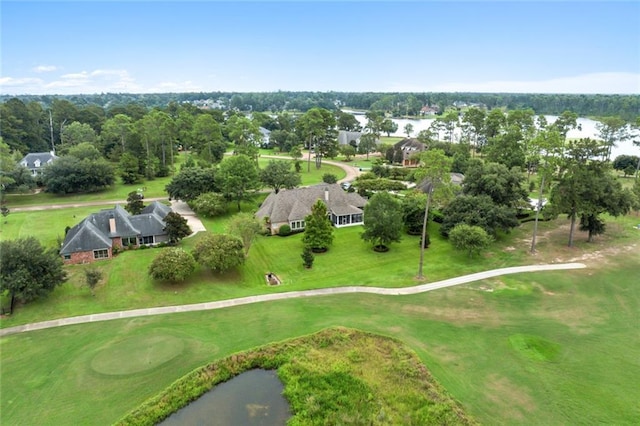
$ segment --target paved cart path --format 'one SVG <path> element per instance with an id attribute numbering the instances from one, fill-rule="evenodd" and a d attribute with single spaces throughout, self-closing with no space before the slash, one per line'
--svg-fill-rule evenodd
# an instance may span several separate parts
<path id="1" fill-rule="evenodd" d="M 389 288 L 354 286 L 327 288 L 312 290 L 265 294 L 240 298 L 183 305 L 137 309 L 124 311 L 93 314 L 59 319 L 0 329 L 0 337 L 12 334 L 61 326 L 128 318 L 175 313 L 212 310 L 269 301 L 317 296 L 356 293 L 368 293 L 384 295 L 410 295 L 458 285 L 503 275 L 528 272 L 581 269 L 587 266 L 581 263 L 567 263 L 563 264 L 550 264 L 519 266 L 492 270 L 453 278 L 432 283 L 409 287 L 399 288 Z"/>

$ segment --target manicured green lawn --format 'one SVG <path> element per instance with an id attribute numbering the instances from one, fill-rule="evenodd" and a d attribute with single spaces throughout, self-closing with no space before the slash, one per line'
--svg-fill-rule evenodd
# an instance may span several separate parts
<path id="1" fill-rule="evenodd" d="M 173 177 L 169 176 L 131 185 L 122 184 L 118 178 L 118 183 L 109 189 L 94 193 L 80 194 L 59 195 L 42 192 L 35 194 L 7 194 L 7 204 L 10 209 L 14 207 L 24 207 L 38 205 L 57 204 L 61 205 L 88 202 L 119 200 L 125 200 L 130 192 L 142 189 L 146 198 L 168 197 L 165 188 Z M 310 168 L 307 172 L 307 165 L 305 161 L 300 173 L 303 187 L 322 182 L 322 176 L 327 173 L 334 174 L 338 180 L 343 179 L 346 175 L 345 171 L 339 167 L 327 164 L 323 164 L 320 169 L 316 169 L 313 160 Z M 266 158 L 259 158 L 259 167 L 265 167 L 270 159 Z M 290 161 L 288 160 L 275 160 L 279 161 Z"/>
<path id="2" fill-rule="evenodd" d="M 592 269 L 513 275 L 412 296 L 340 295 L 278 301 L 205 312 L 185 313 L 70 326 L 9 336 L 0 340 L 2 354 L 0 406 L 3 424 L 110 424 L 194 368 L 239 351 L 340 325 L 396 337 L 414 349 L 443 387 L 475 418 L 484 424 L 635 424 L 640 414 L 637 403 L 640 378 L 640 345 L 637 328 L 637 314 L 640 310 L 640 293 L 637 280 L 639 262 L 636 251 L 624 251 L 598 261 Z M 138 339 L 148 345 L 149 336 L 182 343 L 180 355 L 145 370 L 115 375 L 105 373 L 104 353 L 121 344 L 128 347 Z M 131 296 L 146 289 L 130 287 Z M 133 275 L 136 264 L 126 270 Z M 127 356 L 121 354 L 123 363 L 128 363 Z M 220 285 L 213 279 L 209 286 Z"/>
<path id="3" fill-rule="evenodd" d="M 12 207 L 22 207 L 38 205 L 71 204 L 96 201 L 126 200 L 128 194 L 139 189 L 143 189 L 146 198 L 167 197 L 165 187 L 170 181 L 172 177 L 163 177 L 137 184 L 129 185 L 118 183 L 109 189 L 94 193 L 59 195 L 42 192 L 37 194 L 7 194 L 7 204 L 11 210 Z"/>

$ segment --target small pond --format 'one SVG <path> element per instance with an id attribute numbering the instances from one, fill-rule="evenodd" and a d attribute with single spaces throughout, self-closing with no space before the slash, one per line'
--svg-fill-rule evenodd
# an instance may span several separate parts
<path id="1" fill-rule="evenodd" d="M 159 424 L 163 426 L 175 425 L 186 426 L 202 426 L 206 425 L 233 426 L 239 425 L 248 426 L 284 426 L 291 415 L 288 401 L 282 396 L 283 385 L 273 370 L 254 369 L 241 374 L 224 383 L 218 385 L 195 401 L 172 415 Z"/>

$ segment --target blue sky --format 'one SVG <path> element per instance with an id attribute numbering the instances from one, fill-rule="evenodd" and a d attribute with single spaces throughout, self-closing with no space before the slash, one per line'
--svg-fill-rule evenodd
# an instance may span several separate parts
<path id="1" fill-rule="evenodd" d="M 418 1 L 406 2 L 324 1 L 248 2 L 199 1 L 195 2 L 147 1 L 32 2 L 3 0 L 0 5 L 1 21 L 0 94 L 69 94 L 111 92 L 273 91 L 277 90 L 407 92 L 454 91 L 565 93 L 640 93 L 640 1 L 547 1 Z"/>

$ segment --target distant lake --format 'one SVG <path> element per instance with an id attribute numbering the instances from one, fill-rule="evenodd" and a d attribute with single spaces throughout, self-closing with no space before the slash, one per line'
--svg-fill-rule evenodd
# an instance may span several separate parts
<path id="1" fill-rule="evenodd" d="M 390 136 L 405 137 L 404 128 L 408 123 L 412 124 L 413 128 L 412 137 L 416 137 L 420 131 L 428 129 L 436 118 L 425 118 L 423 119 L 392 119 L 398 126 L 398 130 Z M 581 126 L 581 130 L 570 130 L 567 135 L 568 138 L 597 138 L 598 132 L 596 127 L 597 121 L 585 118 L 578 118 L 578 122 Z M 634 146 L 631 139 L 618 144 L 619 145 L 613 148 L 611 158 L 613 159 L 620 155 L 640 155 L 640 147 Z M 359 123 L 364 127 L 367 123 L 366 115 L 356 114 L 355 116 Z M 461 129 L 457 128 L 454 132 L 454 140 L 459 140 L 461 136 Z M 554 123 L 558 116 L 547 115 L 546 117 L 549 124 Z M 445 136 L 441 134 L 441 139 Z M 346 113 L 351 111 L 344 110 Z"/>

